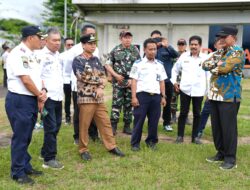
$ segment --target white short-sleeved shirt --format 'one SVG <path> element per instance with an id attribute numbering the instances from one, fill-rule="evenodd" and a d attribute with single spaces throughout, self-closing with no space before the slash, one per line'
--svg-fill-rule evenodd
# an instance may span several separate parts
<path id="1" fill-rule="evenodd" d="M 6 69 L 6 64 L 7 58 L 9 54 L 9 51 L 5 51 L 2 56 L 3 64 L 3 68 Z"/>
<path id="2" fill-rule="evenodd" d="M 36 55 L 35 55 L 34 51 L 32 51 L 22 42 L 11 51 L 7 59 L 7 66 L 8 86 L 8 90 L 14 93 L 18 93 L 18 94 L 34 96 L 34 94 L 29 91 L 24 85 L 20 78 L 20 76 L 24 75 L 28 75 L 31 78 L 38 90 L 41 90 L 42 86 L 41 73 L 41 67 L 40 62 Z"/>
<path id="3" fill-rule="evenodd" d="M 130 74 L 130 78 L 136 79 L 137 81 L 137 87 L 136 92 L 144 92 L 160 94 L 160 81 L 164 81 L 167 77 L 163 64 L 159 61 L 155 59 L 154 61 L 150 61 L 145 57 L 141 60 L 139 60 L 134 63 L 131 70 Z"/>
<path id="4" fill-rule="evenodd" d="M 62 66 L 60 63 L 59 56 L 59 52 L 54 52 L 56 53 L 51 52 L 46 46 L 40 51 L 39 56 L 40 60 L 41 58 L 41 67 L 42 65 L 41 77 L 47 90 L 48 90 L 47 95 L 49 98 L 55 101 L 62 101 L 63 99 L 63 73 Z"/>
<path id="5" fill-rule="evenodd" d="M 175 64 L 172 70 L 172 75 L 171 79 L 170 79 L 173 84 L 175 84 L 177 79 L 177 74 L 178 76 L 181 72 L 180 90 L 187 95 L 191 96 L 192 97 L 197 97 L 204 96 L 206 92 L 206 72 L 202 69 L 202 65 L 201 64 L 207 57 L 207 55 L 203 53 L 199 53 L 199 57 L 193 57 L 190 52 L 184 52 L 180 57 Z"/>

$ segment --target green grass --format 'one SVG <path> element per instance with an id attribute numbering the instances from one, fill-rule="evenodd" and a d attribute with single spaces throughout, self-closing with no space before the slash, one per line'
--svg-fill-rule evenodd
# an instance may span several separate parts
<path id="1" fill-rule="evenodd" d="M 62 190 L 67 189 L 71 190 L 94 189 L 102 190 L 115 189 L 125 189 L 132 190 L 137 189 L 141 190 L 156 189 L 178 189 L 197 190 L 202 189 L 215 190 L 246 190 L 250 189 L 250 172 L 249 168 L 250 164 L 250 145 L 239 145 L 237 158 L 238 168 L 235 170 L 226 172 L 218 169 L 219 164 L 212 164 L 206 163 L 205 158 L 214 154 L 215 150 L 213 144 L 206 144 L 199 146 L 190 143 L 179 145 L 162 140 L 158 143 L 158 150 L 153 152 L 146 147 L 144 141 L 141 142 L 141 151 L 135 153 L 130 150 L 130 137 L 121 135 L 116 137 L 118 146 L 126 153 L 126 157 L 120 158 L 111 155 L 107 152 L 102 144 L 90 141 L 89 148 L 93 158 L 91 162 L 85 163 L 81 160 L 76 147 L 73 143 L 73 127 L 68 127 L 63 125 L 58 136 L 58 159 L 66 166 L 62 171 L 46 170 L 41 167 L 42 163 L 38 158 L 43 140 L 43 131 L 34 131 L 32 141 L 29 151 L 33 157 L 32 162 L 33 167 L 44 171 L 44 176 L 35 178 L 36 183 L 33 187 L 19 185 L 13 182 L 10 178 L 10 147 L 0 148 L 0 189 L 58 189 Z M 243 80 L 243 99 L 239 113 L 239 118 L 238 125 L 240 137 L 250 137 L 249 119 L 250 105 L 250 80 Z M 0 130 L 9 133 L 10 129 L 4 110 L 4 99 L 0 100 Z M 161 137 L 176 137 L 176 125 L 174 125 L 174 132 L 170 133 L 165 133 L 162 129 L 162 123 L 159 123 L 159 132 Z M 204 139 L 212 141 L 211 132 L 211 127 L 206 127 Z M 186 126 L 186 137 L 191 135 L 191 126 Z M 122 131 L 122 119 L 120 119 L 119 127 L 118 131 Z M 107 100 L 107 105 L 110 111 L 111 100 Z M 107 94 L 111 94 L 111 87 L 108 85 Z M 144 135 L 146 135 L 147 128 L 145 123 L 144 130 Z"/>

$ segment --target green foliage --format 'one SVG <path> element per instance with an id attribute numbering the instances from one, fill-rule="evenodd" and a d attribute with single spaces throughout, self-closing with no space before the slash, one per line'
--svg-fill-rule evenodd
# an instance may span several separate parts
<path id="1" fill-rule="evenodd" d="M 8 32 L 10 34 L 15 34 L 20 35 L 20 32 L 23 27 L 28 25 L 32 25 L 31 24 L 25 21 L 17 19 L 3 19 L 1 20 L 0 21 L 0 30 L 2 30 Z"/>
<path id="2" fill-rule="evenodd" d="M 55 26 L 59 28 L 62 34 L 64 34 L 64 0 L 48 0 L 43 3 L 43 4 L 46 9 L 42 14 L 42 16 L 44 19 L 44 26 L 47 27 Z M 74 15 L 77 11 L 77 7 L 76 6 L 72 4 L 71 0 L 67 0 L 67 31 L 68 37 L 72 37 L 73 36 L 69 36 L 70 32 L 70 26 L 74 19 Z M 73 30 L 73 34 L 74 36 L 74 32 Z"/>

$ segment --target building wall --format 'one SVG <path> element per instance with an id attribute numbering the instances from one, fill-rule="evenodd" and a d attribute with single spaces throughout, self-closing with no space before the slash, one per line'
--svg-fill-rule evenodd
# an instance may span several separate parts
<path id="1" fill-rule="evenodd" d="M 193 35 L 198 35 L 202 37 L 203 41 L 203 47 L 206 48 L 208 47 L 208 38 L 209 26 L 207 25 L 172 25 L 164 24 L 166 25 L 160 24 L 162 25 L 125 25 L 129 27 L 129 31 L 133 34 L 133 44 L 139 45 L 140 47 L 140 52 L 142 56 L 143 54 L 143 44 L 144 40 L 150 37 L 150 33 L 154 30 L 158 30 L 161 31 L 163 37 L 166 37 L 171 45 L 175 48 L 177 48 L 176 42 L 177 43 L 178 38 L 183 38 L 187 40 Z M 108 24 L 106 25 L 101 25 L 97 26 L 98 30 L 98 34 L 99 40 L 98 45 L 101 53 L 107 53 L 111 51 L 114 47 L 120 43 L 119 37 L 119 33 L 124 29 L 117 28 L 117 25 Z"/>

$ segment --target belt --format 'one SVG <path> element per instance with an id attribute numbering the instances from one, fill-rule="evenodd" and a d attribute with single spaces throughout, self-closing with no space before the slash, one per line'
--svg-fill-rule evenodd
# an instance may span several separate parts
<path id="1" fill-rule="evenodd" d="M 151 96 L 158 95 L 160 95 L 156 93 L 152 93 L 143 91 L 143 93 L 145 93 Z"/>

